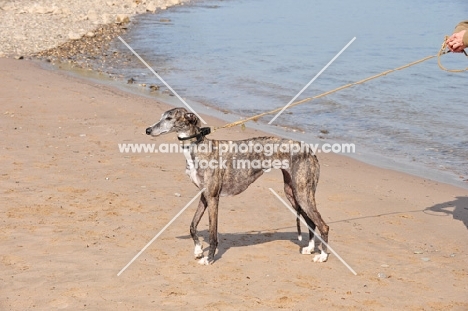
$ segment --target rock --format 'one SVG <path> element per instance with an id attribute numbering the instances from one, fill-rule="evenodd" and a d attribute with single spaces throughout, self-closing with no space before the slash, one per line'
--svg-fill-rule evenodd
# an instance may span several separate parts
<path id="1" fill-rule="evenodd" d="M 111 21 L 110 15 L 106 13 L 102 15 L 101 20 L 102 18 L 102 23 L 105 24 L 109 24 Z"/>
<path id="2" fill-rule="evenodd" d="M 63 13 L 62 9 L 55 7 L 54 8 L 52 12 L 53 15 L 59 15 Z"/>
<path id="3" fill-rule="evenodd" d="M 151 91 L 155 91 L 159 90 L 160 87 L 156 85 L 150 85 L 149 87 Z"/>
<path id="4" fill-rule="evenodd" d="M 181 197 L 181 194 L 179 193 L 175 193 L 176 198 L 177 197 Z"/>
<path id="5" fill-rule="evenodd" d="M 140 6 L 136 8 L 135 13 L 136 14 L 142 14 L 146 12 L 147 12 L 146 8 L 142 6 Z"/>
<path id="6" fill-rule="evenodd" d="M 52 14 L 54 10 L 54 8 L 53 7 L 49 8 L 47 7 L 43 7 L 42 12 L 42 14 Z"/>
<path id="7" fill-rule="evenodd" d="M 34 6 L 28 9 L 31 14 L 46 14 L 53 13 L 53 12 L 55 8 L 51 8 L 40 6 Z"/>
<path id="8" fill-rule="evenodd" d="M 13 3 L 9 2 L 5 3 L 2 7 L 1 6 L 2 10 L 6 11 L 10 11 L 15 9 L 15 7 Z"/>
<path id="9" fill-rule="evenodd" d="M 94 37 L 95 37 L 95 33 L 91 31 L 90 31 L 86 33 L 86 36 L 91 38 Z"/>
<path id="10" fill-rule="evenodd" d="M 96 12 L 96 11 L 93 10 L 89 10 L 86 17 L 87 17 L 87 20 L 89 20 L 93 22 L 97 21 L 98 20 L 98 16 Z"/>
<path id="11" fill-rule="evenodd" d="M 129 22 L 130 20 L 129 16 L 126 14 L 117 14 L 116 19 L 116 23 L 119 24 L 124 24 Z"/>
<path id="12" fill-rule="evenodd" d="M 16 60 L 20 60 L 24 59 L 24 56 L 16 56 L 14 57 Z"/>
<path id="13" fill-rule="evenodd" d="M 379 278 L 387 278 L 387 275 L 384 273 L 378 273 L 377 276 Z"/>
<path id="14" fill-rule="evenodd" d="M 76 16 L 76 20 L 78 21 L 82 21 L 87 20 L 87 15 L 85 14 L 80 14 Z"/>
<path id="15" fill-rule="evenodd" d="M 431 261 L 430 260 L 430 258 L 427 258 L 425 257 L 420 259 L 425 262 Z"/>
<path id="16" fill-rule="evenodd" d="M 81 35 L 71 31 L 71 32 L 68 33 L 68 38 L 71 40 L 79 40 L 81 37 Z"/>
<path id="17" fill-rule="evenodd" d="M 127 82 L 127 84 L 134 84 L 136 80 L 132 77 L 133 78 L 130 78 Z"/>
<path id="18" fill-rule="evenodd" d="M 153 13 L 157 10 L 157 6 L 155 2 L 153 1 L 149 2 L 146 6 L 146 11 Z"/>

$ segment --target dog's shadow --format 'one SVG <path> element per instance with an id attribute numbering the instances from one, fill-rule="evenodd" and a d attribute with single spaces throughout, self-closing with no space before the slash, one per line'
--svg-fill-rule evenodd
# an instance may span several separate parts
<path id="1" fill-rule="evenodd" d="M 438 204 L 427 208 L 426 212 L 430 211 L 438 213 L 444 213 L 447 215 L 452 215 L 453 219 L 462 221 L 466 228 L 468 229 L 468 197 L 456 197 L 456 199 L 452 201 L 447 202 Z"/>
<path id="2" fill-rule="evenodd" d="M 218 233 L 218 243 L 217 252 L 215 256 L 215 260 L 219 259 L 230 249 L 236 247 L 244 247 L 262 244 L 270 242 L 283 240 L 284 241 L 290 241 L 298 246 L 298 252 L 300 252 L 301 248 L 307 244 L 308 236 L 308 232 L 302 234 L 303 241 L 298 240 L 297 232 L 275 232 L 249 231 L 251 232 L 233 233 Z M 198 232 L 199 237 L 204 239 L 204 253 L 208 251 L 209 230 L 202 230 Z M 185 235 L 183 236 L 177 236 L 178 239 L 191 239 L 191 235 Z"/>

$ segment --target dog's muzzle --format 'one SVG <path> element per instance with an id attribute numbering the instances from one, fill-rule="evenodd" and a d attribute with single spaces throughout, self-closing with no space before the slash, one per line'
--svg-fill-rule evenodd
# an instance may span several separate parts
<path id="1" fill-rule="evenodd" d="M 148 135 L 151 135 L 153 128 L 152 127 L 148 127 L 146 130 L 146 134 Z"/>

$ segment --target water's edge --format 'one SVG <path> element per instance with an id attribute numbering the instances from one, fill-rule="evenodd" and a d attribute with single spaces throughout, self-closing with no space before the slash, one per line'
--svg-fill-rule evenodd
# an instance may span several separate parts
<path id="1" fill-rule="evenodd" d="M 122 81 L 109 78 L 101 73 L 69 67 L 64 64 L 54 65 L 40 61 L 34 61 L 43 69 L 58 72 L 76 78 L 101 85 L 105 87 L 117 89 L 126 93 L 151 99 L 175 107 L 184 106 L 176 97 L 160 92 L 150 92 L 146 89 L 133 85 L 129 85 Z M 395 160 L 391 160 L 369 150 L 360 150 L 358 145 L 356 154 L 340 154 L 340 156 L 345 156 L 364 163 L 381 168 L 388 169 L 418 177 L 452 185 L 464 189 L 468 189 L 468 183 L 459 181 L 453 174 L 440 171 L 427 169 L 427 168 L 414 162 L 414 165 Z M 322 139 L 314 138 L 312 141 L 305 133 L 285 127 L 279 126 L 272 126 L 265 123 L 257 122 L 248 122 L 246 126 L 269 134 L 305 142 L 308 143 L 328 143 L 332 144 L 338 142 L 328 139 Z M 232 113 L 224 111 L 220 111 L 211 107 L 193 101 L 187 100 L 188 104 L 199 114 L 214 117 L 227 123 L 238 121 L 241 117 Z M 155 120 L 149 120 L 150 123 Z"/>

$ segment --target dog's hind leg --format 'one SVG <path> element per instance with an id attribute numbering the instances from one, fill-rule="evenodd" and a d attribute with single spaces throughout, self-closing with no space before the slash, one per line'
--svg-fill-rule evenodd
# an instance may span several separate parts
<path id="1" fill-rule="evenodd" d="M 301 249 L 301 254 L 309 254 L 313 253 L 315 248 L 314 237 L 314 231 L 316 226 L 303 210 L 296 200 L 295 195 L 293 190 L 291 176 L 288 171 L 282 170 L 283 174 L 284 184 L 284 188 L 285 194 L 292 206 L 297 212 L 296 221 L 298 236 L 298 240 L 301 241 L 302 239 L 300 223 L 300 216 L 302 215 L 308 226 L 309 236 L 309 245 Z"/>
<path id="2" fill-rule="evenodd" d="M 304 219 L 308 227 L 309 236 L 308 245 L 309 246 L 304 247 L 301 249 L 301 253 L 304 254 L 308 255 L 314 253 L 316 248 L 314 231 L 316 227 L 315 223 L 314 223 L 300 206 L 299 207 L 298 213 L 300 213 Z M 299 218 L 296 219 L 300 222 Z"/>
<path id="3" fill-rule="evenodd" d="M 320 254 L 315 255 L 314 262 L 324 262 L 328 259 L 327 246 L 328 240 L 329 226 L 325 223 L 317 209 L 314 196 L 314 191 L 308 191 L 308 195 L 303 193 L 298 196 L 300 196 L 299 201 L 301 205 L 308 207 L 304 211 L 309 217 L 317 226 L 320 233 L 322 239 L 324 243 L 322 243 L 322 250 Z"/>
<path id="4" fill-rule="evenodd" d="M 302 241 L 302 235 L 300 223 L 300 218 L 301 214 L 299 209 L 298 211 L 297 209 L 296 222 L 298 238 L 299 241 Z M 300 209 L 300 207 L 298 208 Z"/>
<path id="5" fill-rule="evenodd" d="M 304 247 L 301 249 L 301 253 L 304 254 L 308 255 L 314 253 L 316 248 L 314 231 L 316 227 L 315 223 L 314 223 L 302 209 L 300 209 L 300 213 L 304 219 L 308 227 L 309 235 L 308 246 Z"/>
<path id="6" fill-rule="evenodd" d="M 287 198 L 292 206 L 296 211 L 297 212 L 296 221 L 297 230 L 298 236 L 298 240 L 301 241 L 302 239 L 301 231 L 300 222 L 301 209 L 294 196 L 293 189 L 291 185 L 291 178 L 290 173 L 283 169 L 282 171 L 283 175 L 284 185 L 284 191 Z"/>
<path id="7" fill-rule="evenodd" d="M 197 227 L 205 211 L 207 206 L 207 202 L 205 197 L 203 193 L 202 192 L 201 197 L 197 209 L 190 226 L 190 233 L 195 245 L 194 253 L 195 259 L 199 259 L 203 257 L 203 248 L 201 243 L 197 234 Z"/>
<path id="8" fill-rule="evenodd" d="M 323 240 L 321 253 L 316 255 L 313 260 L 316 262 L 325 262 L 328 258 L 327 247 L 329 230 L 329 226 L 324 221 L 318 211 L 315 200 L 315 191 L 318 181 L 319 167 L 315 157 L 311 157 L 304 161 L 297 162 L 297 166 L 291 168 L 292 174 L 292 185 L 294 190 L 295 197 L 304 212 L 317 227 Z"/>
<path id="9" fill-rule="evenodd" d="M 310 218 L 317 226 L 321 236 L 322 241 L 323 240 L 321 253 L 314 256 L 314 262 L 324 262 L 328 259 L 327 246 L 328 240 L 329 226 L 325 223 L 317 209 L 315 201 L 314 194 L 309 194 L 308 203 L 307 207 L 309 208 L 305 211 Z M 309 247 L 310 247 L 312 243 L 315 248 L 313 237 L 310 242 Z"/>

